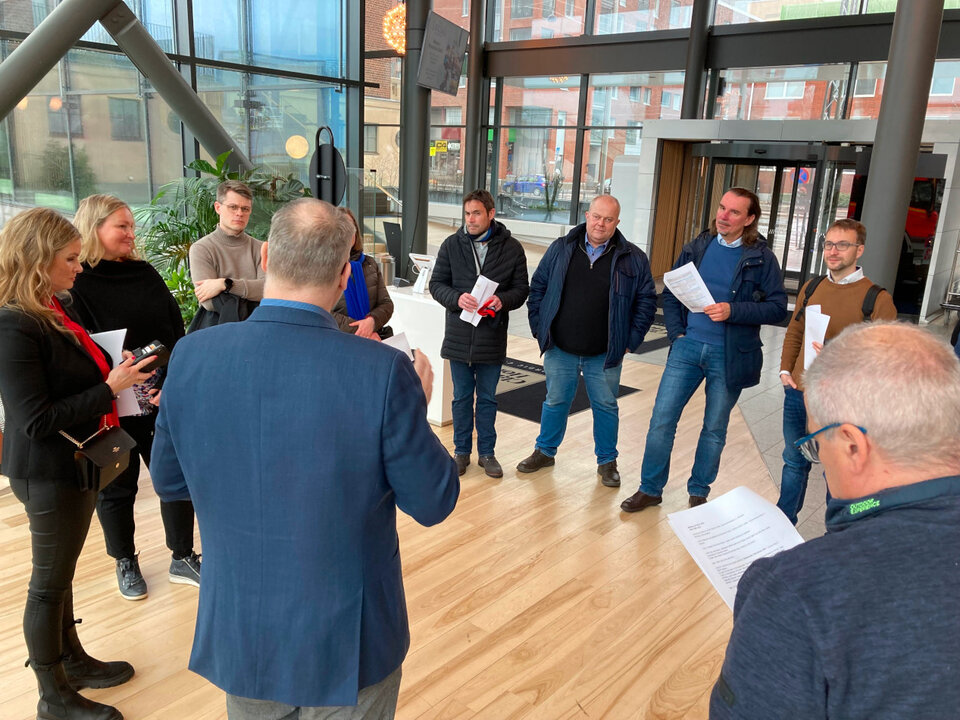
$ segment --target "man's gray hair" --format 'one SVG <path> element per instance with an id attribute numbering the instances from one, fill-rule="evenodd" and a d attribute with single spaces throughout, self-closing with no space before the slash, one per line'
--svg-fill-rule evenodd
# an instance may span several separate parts
<path id="1" fill-rule="evenodd" d="M 336 283 L 349 255 L 354 239 L 354 227 L 347 216 L 329 203 L 311 198 L 302 198 L 290 202 L 277 211 L 272 218 L 268 240 L 268 261 L 267 274 L 285 283 L 302 287 L 327 287 Z"/>
<path id="2" fill-rule="evenodd" d="M 934 464 L 960 465 L 960 444 L 956 441 L 960 424 L 960 362 L 949 344 L 927 331 L 906 323 L 877 323 L 853 324 L 827 344 L 804 375 L 805 398 L 811 415 L 821 426 L 837 422 L 856 424 L 866 429 L 868 437 L 894 465 L 904 467 Z"/>

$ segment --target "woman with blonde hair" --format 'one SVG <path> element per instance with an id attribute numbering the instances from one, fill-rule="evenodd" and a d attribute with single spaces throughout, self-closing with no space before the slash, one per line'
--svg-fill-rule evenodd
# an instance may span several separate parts
<path id="1" fill-rule="evenodd" d="M 184 334 L 183 321 L 178 305 L 158 272 L 137 254 L 134 230 L 134 217 L 128 205 L 115 196 L 99 194 L 81 200 L 74 221 L 83 238 L 80 257 L 84 269 L 71 291 L 76 313 L 84 327 L 95 332 L 125 329 L 124 349 L 133 351 L 158 339 L 169 351 Z M 134 508 L 140 470 L 140 457 L 148 467 L 157 411 L 150 398 L 161 386 L 165 368 L 160 368 L 147 383 L 134 386 L 141 414 L 121 417 L 120 426 L 138 442 L 127 470 L 99 494 L 96 510 L 104 533 L 107 554 L 115 560 L 118 588 L 122 597 L 129 600 L 141 600 L 147 597 L 147 586 L 140 569 L 134 538 Z M 199 586 L 200 558 L 194 551 L 194 512 L 190 500 L 160 504 L 166 543 L 172 554 L 168 576 L 171 582 Z"/>
<path id="2" fill-rule="evenodd" d="M 60 430 L 75 438 L 88 438 L 103 427 L 119 425 L 114 398 L 119 392 L 151 377 L 143 368 L 149 360 L 134 364 L 130 356 L 112 370 L 110 360 L 66 310 L 58 297 L 70 289 L 81 270 L 79 259 L 81 243 L 75 227 L 53 210 L 35 207 L 12 218 L 0 232 L 0 389 L 6 416 L 1 472 L 9 477 L 13 493 L 24 504 L 30 526 L 33 564 L 24 616 L 24 636 L 39 688 L 38 718 L 69 718 L 73 720 L 123 720 L 117 709 L 85 699 L 75 691 L 83 687 L 110 687 L 128 681 L 135 671 L 127 662 L 101 662 L 87 655 L 80 643 L 75 626 L 72 586 L 77 560 L 87 534 L 96 499 L 96 490 L 81 489 L 73 445 L 60 434 Z"/>
<path id="3" fill-rule="evenodd" d="M 355 229 L 354 242 L 350 256 L 352 272 L 347 288 L 333 309 L 332 314 L 341 331 L 355 334 L 362 337 L 379 340 L 392 336 L 392 330 L 386 325 L 393 313 L 394 305 L 386 289 L 384 279 L 378 265 L 373 258 L 363 253 L 363 238 L 357 220 L 348 208 L 339 208 L 339 212 L 349 217 Z"/>

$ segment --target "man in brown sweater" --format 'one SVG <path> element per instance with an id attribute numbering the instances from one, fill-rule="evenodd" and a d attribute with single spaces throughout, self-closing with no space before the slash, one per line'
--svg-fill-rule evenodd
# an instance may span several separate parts
<path id="1" fill-rule="evenodd" d="M 189 250 L 190 269 L 197 299 L 207 311 L 216 312 L 213 299 L 225 292 L 246 300 L 257 302 L 262 301 L 265 276 L 260 259 L 262 242 L 245 233 L 252 211 L 252 193 L 249 187 L 241 182 L 232 180 L 221 183 L 217 190 L 217 200 L 213 206 L 220 218 L 218 226 L 214 231 L 194 243 Z"/>
<path id="2" fill-rule="evenodd" d="M 866 228 L 854 219 L 842 219 L 833 223 L 827 231 L 824 246 L 824 262 L 828 270 L 827 276 L 811 278 L 800 290 L 797 297 L 797 308 L 788 326 L 782 350 L 780 378 L 784 387 L 783 428 L 785 446 L 782 456 L 784 462 L 778 506 L 793 524 L 797 524 L 797 515 L 803 504 L 811 464 L 793 444 L 807 433 L 807 418 L 804 403 L 802 379 L 804 364 L 805 330 L 805 307 L 819 305 L 822 313 L 830 318 L 825 337 L 825 342 L 838 335 L 845 327 L 866 320 L 896 320 L 897 312 L 890 294 L 883 290 L 870 292 L 874 285 L 856 264 L 864 251 Z M 874 298 L 870 312 L 868 293 Z M 808 286 L 815 288 L 808 297 Z M 820 346 L 816 342 L 813 347 L 819 352 Z"/>

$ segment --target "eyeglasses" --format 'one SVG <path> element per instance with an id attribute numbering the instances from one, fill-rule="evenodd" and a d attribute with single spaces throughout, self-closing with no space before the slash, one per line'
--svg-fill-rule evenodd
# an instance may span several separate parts
<path id="1" fill-rule="evenodd" d="M 825 432 L 839 427 L 845 423 L 838 422 L 827 425 L 812 433 L 798 439 L 794 444 L 801 454 L 809 461 L 813 463 L 820 463 L 819 452 L 819 443 L 815 436 Z M 855 425 L 862 433 L 866 434 L 867 430 L 861 426 Z"/>
<path id="2" fill-rule="evenodd" d="M 824 250 L 831 251 L 835 249 L 839 250 L 843 252 L 847 251 L 849 248 L 859 246 L 861 243 L 852 243 L 843 241 L 839 242 L 824 241 L 823 246 Z"/>
<path id="3" fill-rule="evenodd" d="M 228 204 L 223 206 L 227 211 L 231 213 L 235 213 L 248 214 L 252 212 L 252 206 L 241 206 L 233 204 Z"/>
<path id="4" fill-rule="evenodd" d="M 590 219 L 596 223 L 609 224 L 615 223 L 618 219 L 614 217 L 605 217 L 598 214 L 591 212 L 586 213 Z"/>

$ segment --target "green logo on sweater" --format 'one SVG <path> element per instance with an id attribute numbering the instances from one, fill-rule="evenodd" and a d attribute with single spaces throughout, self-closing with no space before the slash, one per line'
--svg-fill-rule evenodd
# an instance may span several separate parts
<path id="1" fill-rule="evenodd" d="M 849 511 L 850 515 L 855 515 L 880 506 L 880 504 L 878 500 L 874 498 L 870 498 L 859 502 L 849 505 Z"/>

